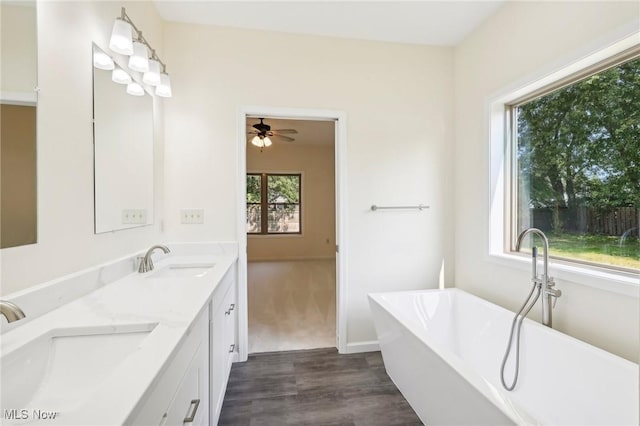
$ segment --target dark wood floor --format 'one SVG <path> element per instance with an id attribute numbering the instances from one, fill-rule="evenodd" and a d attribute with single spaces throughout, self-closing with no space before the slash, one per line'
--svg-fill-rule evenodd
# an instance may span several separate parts
<path id="1" fill-rule="evenodd" d="M 300 351 L 280 352 L 250 355 L 247 362 L 233 364 L 220 418 L 219 425 L 350 425 L 354 426 L 389 425 L 422 425 L 415 413 L 386 374 L 380 352 L 344 355 L 339 355 L 335 348 Z"/>

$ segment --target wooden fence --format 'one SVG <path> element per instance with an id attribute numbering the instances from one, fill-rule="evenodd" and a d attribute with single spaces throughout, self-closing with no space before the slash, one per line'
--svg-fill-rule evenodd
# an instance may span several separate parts
<path id="1" fill-rule="evenodd" d="M 640 236 L 640 208 L 632 207 L 624 207 L 609 209 L 594 209 L 582 207 L 577 209 L 559 208 L 558 215 L 562 229 L 564 232 L 595 234 L 613 236 L 620 236 L 626 233 L 626 236 Z M 549 231 L 553 230 L 553 209 L 531 209 L 530 212 L 533 218 L 533 226 L 537 227 L 545 231 Z"/>

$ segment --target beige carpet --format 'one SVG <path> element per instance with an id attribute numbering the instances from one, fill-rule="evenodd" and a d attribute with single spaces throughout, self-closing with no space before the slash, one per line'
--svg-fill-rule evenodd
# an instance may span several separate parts
<path id="1" fill-rule="evenodd" d="M 325 260 L 258 262 L 248 262 L 249 337 L 249 353 L 319 348 L 336 346 L 336 307 L 335 284 L 335 260 Z"/>

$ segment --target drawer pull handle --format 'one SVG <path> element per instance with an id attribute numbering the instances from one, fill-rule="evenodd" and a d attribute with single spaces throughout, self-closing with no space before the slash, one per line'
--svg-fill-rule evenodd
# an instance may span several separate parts
<path id="1" fill-rule="evenodd" d="M 229 352 L 231 353 L 233 352 L 235 348 L 235 344 L 231 344 L 230 347 L 230 348 Z"/>
<path id="2" fill-rule="evenodd" d="M 228 310 L 226 312 L 225 310 L 225 315 L 230 315 L 231 313 L 235 308 L 235 304 L 231 304 Z"/>
<path id="3" fill-rule="evenodd" d="M 184 418 L 183 422 L 186 423 L 192 423 L 194 420 L 200 403 L 200 399 L 193 399 L 195 400 L 191 400 L 189 410 L 192 410 L 191 414 Z"/>

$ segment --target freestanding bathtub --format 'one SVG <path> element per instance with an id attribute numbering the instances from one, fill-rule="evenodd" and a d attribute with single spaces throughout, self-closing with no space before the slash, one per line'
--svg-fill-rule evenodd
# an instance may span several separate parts
<path id="1" fill-rule="evenodd" d="M 462 425 L 534 424 L 557 425 L 639 425 L 639 372 L 638 365 L 530 320 L 524 320 L 521 334 L 520 373 L 516 388 L 510 392 L 503 389 L 500 380 L 500 367 L 508 339 L 514 313 L 458 289 L 369 294 L 369 298 L 385 366 L 389 375 L 423 422 L 428 425 L 458 424 Z M 513 351 L 505 372 L 508 384 L 513 378 Z"/>

